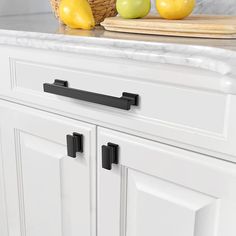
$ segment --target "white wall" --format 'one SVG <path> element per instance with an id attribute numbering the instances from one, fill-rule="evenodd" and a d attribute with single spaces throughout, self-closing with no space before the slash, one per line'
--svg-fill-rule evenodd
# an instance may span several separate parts
<path id="1" fill-rule="evenodd" d="M 232 15 L 236 15 L 236 0 L 195 0 L 197 1 L 197 5 L 195 9 L 195 13 L 210 14 L 215 14 Z M 157 0 L 151 0 L 152 2 L 152 11 L 155 12 L 155 1 Z"/>
<path id="2" fill-rule="evenodd" d="M 50 3 L 49 0 L 0 0 L 0 15 L 25 14 L 32 13 L 47 12 L 51 11 L 50 7 Z"/>
<path id="3" fill-rule="evenodd" d="M 18 14 L 37 13 L 43 12 L 47 12 L 51 11 L 50 6 L 50 0 L 0 0 L 0 15 Z M 197 0 L 197 6 L 195 10 L 196 13 L 219 14 L 232 14 L 236 15 L 236 0 Z M 155 12 L 155 0 L 151 0 L 152 2 L 152 11 Z"/>

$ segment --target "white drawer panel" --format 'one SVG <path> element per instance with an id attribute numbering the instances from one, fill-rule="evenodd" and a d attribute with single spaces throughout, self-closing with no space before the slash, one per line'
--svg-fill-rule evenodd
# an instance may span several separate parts
<path id="1" fill-rule="evenodd" d="M 9 65 L 10 70 L 9 75 L 10 87 L 2 92 L 9 97 L 28 104 L 38 106 L 59 113 L 63 113 L 86 121 L 132 133 L 146 137 L 163 141 L 176 145 L 182 143 L 184 148 L 193 145 L 196 150 L 203 148 L 208 152 L 212 151 L 230 155 L 236 155 L 236 149 L 234 142 L 235 130 L 231 123 L 236 115 L 233 108 L 234 96 L 221 93 L 214 90 L 203 88 L 203 82 L 215 78 L 219 80 L 219 75 L 206 71 L 198 69 L 181 67 L 163 64 L 151 64 L 131 61 L 127 59 L 123 60 L 93 57 L 89 57 L 81 55 L 31 50 L 26 50 L 23 55 L 19 48 L 10 56 Z M 69 88 L 77 89 L 111 96 L 120 97 L 125 92 L 139 94 L 139 106 L 132 106 L 131 110 L 127 111 L 65 97 L 50 94 L 43 92 L 43 83 L 53 83 L 55 79 L 68 81 Z M 181 77 L 184 82 L 185 86 L 175 85 L 174 79 Z M 191 82 L 186 86 L 187 80 L 195 82 L 199 79 L 199 87 L 191 87 Z M 164 82 L 163 78 L 166 78 L 166 83 Z"/>
<path id="2" fill-rule="evenodd" d="M 224 94 L 213 93 L 178 87 L 163 85 L 156 83 L 150 82 L 134 81 L 127 78 L 116 77 L 110 74 L 98 74 L 93 72 L 78 70 L 71 70 L 59 67 L 50 66 L 22 61 L 15 61 L 15 82 L 14 89 L 26 90 L 25 92 L 33 93 L 47 97 L 49 100 L 56 95 L 49 95 L 43 92 L 43 83 L 53 83 L 55 79 L 60 79 L 68 81 L 70 89 L 71 88 L 119 97 L 122 95 L 122 92 L 127 92 L 139 94 L 139 107 L 133 107 L 132 111 L 123 113 L 132 114 L 141 119 L 146 119 L 152 122 L 162 122 L 168 125 L 186 126 L 191 129 L 199 129 L 203 132 L 211 132 L 222 135 L 224 128 L 225 113 L 227 98 Z M 91 106 L 91 104 L 73 99 L 66 99 L 67 102 L 85 106 Z M 65 101 L 65 98 L 58 96 L 57 100 Z M 98 109 L 106 109 L 100 105 L 96 105 Z M 109 111 L 119 112 L 114 107 Z"/>

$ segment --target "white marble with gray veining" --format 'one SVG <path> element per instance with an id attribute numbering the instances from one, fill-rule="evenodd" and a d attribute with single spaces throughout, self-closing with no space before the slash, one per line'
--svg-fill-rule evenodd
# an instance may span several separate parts
<path id="1" fill-rule="evenodd" d="M 35 48 L 45 50 L 58 51 L 83 54 L 88 55 L 96 55 L 115 58 L 127 59 L 137 61 L 143 61 L 153 63 L 164 63 L 177 65 L 181 65 L 209 70 L 219 74 L 222 78 L 222 91 L 228 93 L 236 94 L 236 40 L 219 40 L 197 39 L 171 37 L 151 36 L 146 36 L 130 34 L 115 33 L 104 31 L 101 27 L 92 31 L 74 30 L 69 30 L 58 24 L 51 14 L 41 14 L 39 15 L 30 15 L 10 17 L 0 17 L 0 45 L 10 45 L 24 47 Z"/>
<path id="2" fill-rule="evenodd" d="M 198 13 L 216 14 L 231 15 L 236 15 L 236 0 L 197 0 L 197 4 L 195 12 Z"/>
<path id="3" fill-rule="evenodd" d="M 236 0 L 196 0 L 196 7 L 194 13 L 199 14 L 210 14 L 214 15 L 215 14 L 232 15 L 236 15 Z M 157 0 L 151 0 L 152 2 L 152 12 L 155 12 L 155 1 Z"/>

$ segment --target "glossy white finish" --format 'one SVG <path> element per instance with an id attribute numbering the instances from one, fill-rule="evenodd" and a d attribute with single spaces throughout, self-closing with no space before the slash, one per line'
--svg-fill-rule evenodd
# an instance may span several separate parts
<path id="1" fill-rule="evenodd" d="M 96 226 L 95 223 L 95 202 L 96 198 L 95 187 L 95 165 L 96 161 L 95 150 L 95 127 L 91 125 L 22 107 L 0 101 L 0 111 L 1 115 L 0 122 L 2 142 L 2 155 L 3 167 L 5 175 L 5 188 L 6 202 L 9 236 L 23 235 L 40 236 L 64 235 L 73 236 L 81 235 L 88 236 L 94 235 Z M 84 138 L 84 152 L 75 159 L 67 156 L 66 151 L 66 135 L 75 132 L 83 134 Z"/>
<path id="2" fill-rule="evenodd" d="M 98 236 L 117 236 L 121 235 L 134 236 L 156 235 L 171 236 L 233 236 L 236 232 L 236 226 L 233 219 L 236 217 L 236 207 L 235 202 L 236 192 L 234 187 L 236 183 L 236 166 L 233 164 L 217 160 L 204 156 L 149 141 L 106 129 L 99 128 L 98 133 Z M 119 165 L 113 165 L 111 172 L 101 168 L 101 146 L 107 144 L 108 141 L 119 145 Z"/>

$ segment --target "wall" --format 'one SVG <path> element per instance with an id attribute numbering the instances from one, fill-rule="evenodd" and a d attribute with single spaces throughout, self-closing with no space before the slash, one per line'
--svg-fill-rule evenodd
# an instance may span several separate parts
<path id="1" fill-rule="evenodd" d="M 35 13 L 42 12 L 47 12 L 51 11 L 50 6 L 50 0 L 0 0 L 0 15 L 17 14 Z M 197 0 L 197 5 L 194 13 L 220 14 L 229 14 L 233 15 L 234 13 L 236 16 L 236 0 Z M 151 0 L 152 2 L 152 11 L 155 12 L 155 0 Z"/>
<path id="2" fill-rule="evenodd" d="M 195 0 L 197 1 L 197 5 L 195 11 L 195 13 L 200 13 L 205 14 L 203 13 L 209 14 L 213 14 L 236 15 L 236 0 Z M 155 12 L 154 7 L 155 9 L 155 4 L 154 6 L 155 0 L 152 0 L 152 11 Z"/>
<path id="3" fill-rule="evenodd" d="M 50 5 L 49 0 L 0 0 L 0 15 L 5 15 L 24 14 L 32 13 L 49 12 L 50 10 Z"/>

